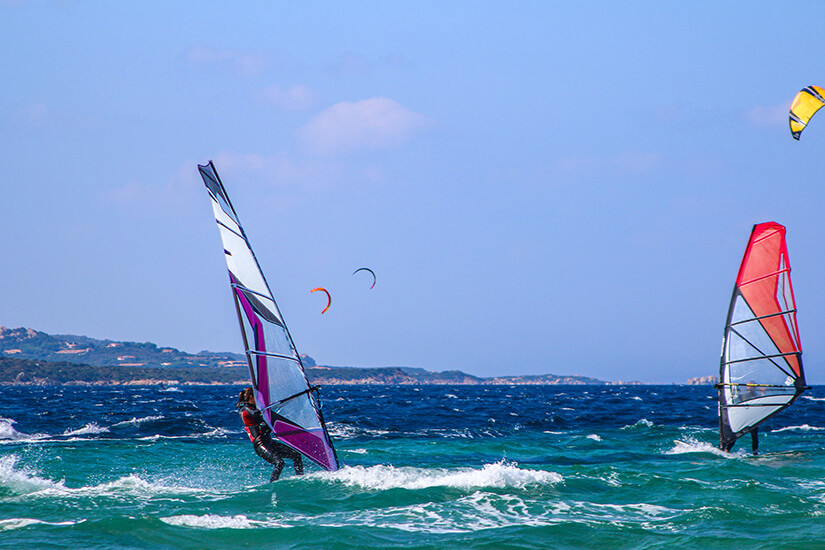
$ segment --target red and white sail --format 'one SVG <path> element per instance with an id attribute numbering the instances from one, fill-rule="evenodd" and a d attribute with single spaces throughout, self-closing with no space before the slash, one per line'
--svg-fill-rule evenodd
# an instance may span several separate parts
<path id="1" fill-rule="evenodd" d="M 785 235 L 785 227 L 775 222 L 754 225 L 736 280 L 725 329 L 720 368 L 719 407 L 721 448 L 728 451 L 738 438 L 751 430 L 766 419 L 787 407 L 807 388 L 802 365 L 801 350 Z"/>

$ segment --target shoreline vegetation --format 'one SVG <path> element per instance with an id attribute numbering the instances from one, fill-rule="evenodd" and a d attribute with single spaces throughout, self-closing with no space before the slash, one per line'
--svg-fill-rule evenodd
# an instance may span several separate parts
<path id="1" fill-rule="evenodd" d="M 188 385 L 249 384 L 249 371 L 245 358 L 242 354 L 203 352 L 191 354 L 169 347 L 159 347 L 152 343 L 119 342 L 72 335 L 52 335 L 29 328 L 10 329 L 0 326 L 0 385 Z M 413 367 L 380 367 L 368 368 L 317 365 L 311 357 L 302 355 L 307 377 L 312 385 L 628 385 L 638 385 L 642 382 L 606 381 L 584 376 L 544 374 L 515 376 L 479 377 L 456 370 L 433 372 Z"/>
<path id="2" fill-rule="evenodd" d="M 172 369 L 148 367 L 98 366 L 67 362 L 53 362 L 14 358 L 0 357 L 0 385 L 82 385 L 91 386 L 114 385 L 244 385 L 249 383 L 249 372 L 247 367 L 195 367 Z M 621 384 L 580 376 L 570 376 L 542 375 L 481 378 L 458 371 L 430 372 L 423 369 L 403 367 L 390 367 L 368 368 L 315 366 L 304 368 L 310 383 L 314 385 L 610 385 Z"/>

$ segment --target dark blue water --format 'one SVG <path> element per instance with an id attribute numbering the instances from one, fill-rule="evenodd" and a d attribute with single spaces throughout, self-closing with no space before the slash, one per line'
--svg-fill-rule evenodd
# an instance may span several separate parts
<path id="1" fill-rule="evenodd" d="M 324 410 L 343 468 L 334 474 L 311 468 L 303 478 L 288 474 L 275 484 L 267 484 L 270 468 L 254 454 L 234 408 L 240 386 L 170 387 L 2 387 L 0 395 L 0 547 L 101 548 L 649 548 L 679 547 L 738 548 L 825 548 L 825 388 L 818 387 L 762 427 L 761 456 L 751 457 L 747 440 L 727 454 L 718 449 L 715 389 L 704 386 L 515 386 L 327 387 L 323 389 Z"/>

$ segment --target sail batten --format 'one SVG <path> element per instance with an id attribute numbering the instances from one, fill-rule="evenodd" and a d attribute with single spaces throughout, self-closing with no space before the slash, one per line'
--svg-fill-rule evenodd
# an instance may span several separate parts
<path id="1" fill-rule="evenodd" d="M 774 273 L 769 273 L 757 278 L 749 280 L 740 284 L 740 287 L 744 287 L 748 285 L 753 284 L 765 279 L 778 275 L 782 273 L 789 273 L 791 269 L 783 269 L 773 272 Z"/>
<path id="2" fill-rule="evenodd" d="M 796 305 L 791 282 L 784 226 L 772 221 L 754 226 L 737 275 L 726 323 L 720 365 L 719 396 L 720 445 L 723 450 L 730 450 L 739 437 L 756 429 L 758 425 L 786 408 L 806 389 L 796 315 Z"/>
<path id="3" fill-rule="evenodd" d="M 263 297 L 263 298 L 272 299 L 269 295 L 256 291 L 241 284 L 237 283 L 231 283 L 230 287 L 234 288 Z"/>
<path id="4" fill-rule="evenodd" d="M 303 364 L 236 212 L 211 160 L 210 163 L 197 166 L 209 193 L 229 272 L 230 286 L 237 311 L 256 402 L 275 439 L 297 451 L 327 470 L 337 470 L 339 466 L 333 445 L 327 431 L 316 395 L 318 387 L 310 385 L 304 371 Z"/>
<path id="5" fill-rule="evenodd" d="M 248 350 L 245 352 L 249 355 L 263 356 L 279 358 L 296 362 L 297 363 L 301 362 L 295 357 L 287 355 L 268 352 L 261 352 L 252 350 Z"/>
<path id="6" fill-rule="evenodd" d="M 791 309 L 779 312 L 761 316 L 755 317 L 752 319 L 747 319 L 740 321 L 730 323 L 731 327 L 745 323 L 749 323 L 772 317 L 789 314 L 790 313 L 796 313 L 797 310 L 795 309 Z"/>

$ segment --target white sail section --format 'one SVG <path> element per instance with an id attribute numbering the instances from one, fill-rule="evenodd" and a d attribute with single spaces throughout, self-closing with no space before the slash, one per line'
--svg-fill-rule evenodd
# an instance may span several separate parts
<path id="1" fill-rule="evenodd" d="M 246 351 L 256 402 L 277 440 L 293 448 L 328 470 L 337 470 L 338 464 L 334 449 L 325 427 L 316 394 L 318 388 L 310 386 L 301 362 L 285 323 L 224 187 L 212 163 L 198 166 L 209 193 L 222 242 Z"/>

